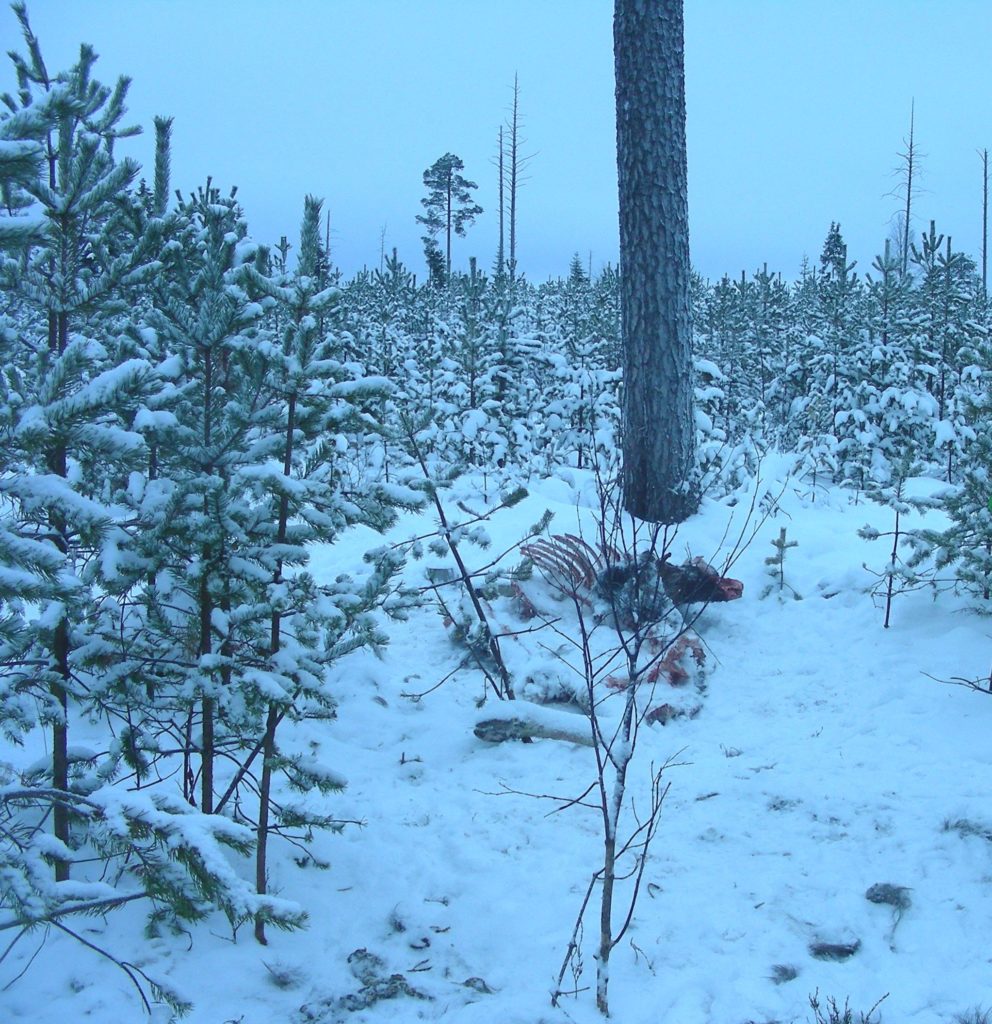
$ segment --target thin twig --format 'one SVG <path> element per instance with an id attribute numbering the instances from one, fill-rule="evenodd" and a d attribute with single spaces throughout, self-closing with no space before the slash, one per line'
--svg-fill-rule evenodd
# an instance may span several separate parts
<path id="1" fill-rule="evenodd" d="M 595 787 L 595 782 L 590 784 L 583 793 L 576 797 L 565 797 L 553 794 L 534 793 L 518 790 L 508 786 L 505 782 L 500 781 L 502 792 L 482 791 L 477 791 L 484 795 L 497 797 L 511 795 L 521 796 L 533 799 L 553 801 L 562 805 L 546 813 L 546 818 L 577 805 L 592 809 L 597 809 L 597 805 L 585 802 L 585 798 Z"/>
<path id="2" fill-rule="evenodd" d="M 47 927 L 38 946 L 28 959 L 22 970 L 17 973 L 0 991 L 6 992 L 18 981 L 26 974 L 46 943 L 49 930 Z M 2 962 L 15 945 L 30 929 L 26 926 L 15 938 L 8 946 L 0 958 L 0 962 Z"/>
<path id="3" fill-rule="evenodd" d="M 581 930 L 585 912 L 596 883 L 601 878 L 601 872 L 598 871 L 592 875 L 586 892 L 581 904 L 565 955 L 556 983 L 556 990 L 552 995 L 551 1005 L 557 1007 L 559 997 L 564 994 L 561 990 L 562 981 L 570 963 L 579 947 L 578 941 Z"/>
<path id="4" fill-rule="evenodd" d="M 109 960 L 125 973 L 134 986 L 138 993 L 146 1012 L 150 1015 L 152 1011 L 151 1005 L 142 986 L 135 975 L 139 973 L 145 981 L 152 985 L 151 979 L 139 968 L 135 965 L 117 958 L 107 951 L 86 939 L 57 921 L 53 921 L 52 925 L 67 934 L 86 947 Z"/>

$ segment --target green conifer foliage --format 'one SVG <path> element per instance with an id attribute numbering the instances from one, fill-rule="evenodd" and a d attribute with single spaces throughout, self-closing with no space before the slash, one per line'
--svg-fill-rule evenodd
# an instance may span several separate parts
<path id="1" fill-rule="evenodd" d="M 106 328 L 125 282 L 135 282 L 149 271 L 150 235 L 121 245 L 118 196 L 129 187 L 138 169 L 131 161 L 114 161 L 113 143 L 138 129 L 121 127 L 128 82 L 122 78 L 112 90 L 92 78 L 95 53 L 84 44 L 77 63 L 67 72 L 50 77 L 23 6 L 16 4 L 28 55 L 11 54 L 20 87 L 16 98 L 5 95 L 0 131 L 5 153 L 3 191 L 12 200 L 0 239 L 11 246 L 1 262 L 5 293 L 15 296 L 16 326 L 5 331 L 10 360 L 4 368 L 13 473 L 5 474 L 1 485 L 10 507 L 7 557 L 17 567 L 33 561 L 39 614 L 24 624 L 22 658 L 12 664 L 15 689 L 30 688 L 51 731 L 51 787 L 68 792 L 71 772 L 68 738 L 70 710 L 83 696 L 77 673 L 92 604 L 86 579 L 87 566 L 98 553 L 114 515 L 103 505 L 115 478 L 128 469 L 142 443 L 128 428 L 124 413 L 146 386 L 151 367 L 140 359 L 116 364 Z M 71 844 L 69 803 L 60 799 L 53 804 L 53 830 L 66 855 L 55 859 L 56 880 L 68 879 Z M 52 550 L 42 555 L 37 544 L 48 544 Z M 21 228 L 20 212 L 31 228 Z"/>
<path id="2" fill-rule="evenodd" d="M 117 585 L 123 574 L 146 582 L 154 567 L 138 543 L 133 513 L 152 478 L 144 426 L 165 416 L 163 395 L 177 371 L 161 363 L 159 342 L 143 318 L 166 224 L 152 217 L 131 189 L 138 167 L 114 157 L 114 142 L 134 131 L 121 126 L 128 81 L 106 88 L 93 77 L 95 54 L 86 45 L 69 71 L 49 76 L 22 4 L 16 6 L 28 56 L 13 55 L 19 92 L 2 97 L 6 111 L 0 115 L 0 189 L 8 200 L 0 214 L 0 274 L 4 299 L 0 315 L 0 460 L 0 720 L 4 734 L 15 742 L 42 728 L 49 730 L 50 765 L 26 774 L 0 798 L 0 903 L 24 928 L 73 913 L 104 911 L 136 899 L 151 899 L 153 924 L 166 916 L 194 920 L 219 906 L 234 920 L 269 912 L 290 923 L 300 915 L 286 906 L 259 902 L 219 855 L 224 847 L 245 851 L 251 834 L 224 818 L 207 823 L 173 792 L 146 789 L 149 754 L 143 743 L 144 706 L 133 699 L 138 678 L 147 704 L 171 652 L 136 643 L 145 624 Z M 82 713 L 104 723 L 107 744 L 101 752 L 73 751 L 68 737 Z M 6 762 L 0 768 L 6 782 L 15 777 Z"/>
<path id="3" fill-rule="evenodd" d="M 471 192 L 478 187 L 476 183 L 463 177 L 464 162 L 453 153 L 446 153 L 424 171 L 423 182 L 428 194 L 420 201 L 426 212 L 415 219 L 426 227 L 425 250 L 432 277 L 436 276 L 441 252 L 436 243 L 436 237 L 443 233 L 445 239 L 444 260 L 445 279 L 451 275 L 451 251 L 452 233 L 463 237 L 467 229 L 484 210 L 472 198 Z"/>

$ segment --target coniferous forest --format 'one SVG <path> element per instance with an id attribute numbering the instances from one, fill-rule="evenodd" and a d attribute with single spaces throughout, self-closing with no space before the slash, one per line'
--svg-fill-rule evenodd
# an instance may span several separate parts
<path id="1" fill-rule="evenodd" d="M 557 280 L 530 282 L 507 250 L 454 269 L 442 209 L 425 201 L 429 276 L 415 275 L 396 251 L 347 280 L 327 253 L 322 198 L 301 196 L 299 228 L 271 246 L 252 239 L 249 214 L 228 182 L 176 191 L 169 167 L 172 122 L 155 120 L 156 166 L 143 169 L 117 152 L 129 134 L 125 82 L 103 85 L 93 50 L 83 45 L 76 65 L 51 74 L 21 6 L 23 36 L 0 112 L 0 846 L 0 964 L 21 937 L 75 937 L 123 970 L 148 1008 L 188 1009 L 186 998 L 114 949 L 114 916 L 137 903 L 150 937 L 175 936 L 181 946 L 225 918 L 244 944 L 308 924 L 299 891 L 272 891 L 272 857 L 313 867 L 354 824 L 335 811 L 347 767 L 314 755 L 313 730 L 344 728 L 334 683 L 361 652 L 382 653 L 398 626 L 441 600 L 444 628 L 468 655 L 456 667 L 480 680 L 491 702 L 520 695 L 491 610 L 510 594 L 524 618 L 539 615 L 521 588 L 542 566 L 535 538 L 550 531 L 544 518 L 514 543 L 512 571 L 481 550 L 489 517 L 520 502 L 534 481 L 575 473 L 605 486 L 616 472 L 622 380 L 618 270 L 591 275 L 577 254 Z M 851 265 L 839 224 L 826 225 L 821 252 L 794 281 L 767 266 L 715 281 L 691 279 L 698 487 L 707 502 L 738 509 L 770 461 L 787 468 L 790 492 L 809 510 L 838 503 L 880 507 L 896 521 L 892 554 L 869 588 L 878 600 L 911 591 L 983 615 L 992 594 L 992 350 L 983 260 L 956 250 L 941 224 L 883 243 L 868 271 Z M 444 556 L 459 596 L 411 584 L 410 565 Z M 771 572 L 785 594 L 785 530 Z M 413 649 L 397 655 L 422 663 L 426 691 L 432 655 Z M 764 492 L 751 511 L 784 523 Z M 413 514 L 436 524 L 416 537 L 402 524 Z M 463 188 L 461 230 L 479 210 Z M 449 153 L 431 169 L 435 179 L 461 164 Z M 78 922 L 95 919 L 107 925 L 95 939 Z M 562 548 L 543 557 L 561 569 Z M 804 543 L 798 518 L 787 529 Z M 579 570 L 599 568 L 587 553 Z"/>

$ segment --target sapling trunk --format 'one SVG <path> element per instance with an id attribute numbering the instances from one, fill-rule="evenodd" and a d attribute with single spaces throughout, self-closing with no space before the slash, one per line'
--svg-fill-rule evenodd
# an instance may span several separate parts
<path id="1" fill-rule="evenodd" d="M 263 762 L 259 790 L 259 812 L 257 830 L 256 857 L 255 869 L 256 873 L 256 890 L 259 895 L 264 895 L 267 891 L 267 844 L 270 815 L 270 801 L 272 777 L 275 754 L 275 735 L 280 718 L 277 705 L 270 703 L 268 710 L 262 750 Z M 260 944 L 267 945 L 264 918 L 260 914 L 255 917 L 254 936 Z"/>
<path id="2" fill-rule="evenodd" d="M 213 813 L 213 782 L 215 749 L 214 728 L 215 704 L 212 695 L 204 694 L 201 701 L 202 731 L 201 756 L 201 811 L 208 814 Z M 198 595 L 200 640 L 199 651 L 201 658 L 212 653 L 212 617 L 213 609 L 209 575 L 214 554 L 209 544 L 204 544 L 201 553 L 201 575 Z M 205 452 L 209 452 L 212 441 L 213 364 L 211 349 L 205 348 L 203 352 L 204 396 L 203 444 Z M 204 519 L 209 522 L 209 497 L 204 494 L 203 503 Z M 210 471 L 213 467 L 204 467 L 204 471 Z"/>
<path id="3" fill-rule="evenodd" d="M 600 914 L 600 937 L 597 970 L 596 1000 L 598 1009 L 605 1016 L 609 1016 L 608 999 L 609 963 L 612 950 L 618 941 L 613 932 L 613 906 L 616 878 L 617 832 L 625 791 L 627 770 L 632 753 L 632 734 L 636 704 L 637 675 L 635 654 L 632 662 L 623 718 L 619 734 L 608 747 L 606 760 L 614 765 L 614 777 L 612 791 L 608 795 L 603 774 L 599 773 L 604 822 L 604 857 Z"/>
<path id="4" fill-rule="evenodd" d="M 69 655 L 70 643 L 68 619 L 63 616 L 56 627 L 52 645 L 54 665 L 59 681 L 50 683 L 50 691 L 59 706 L 59 716 L 52 726 L 52 784 L 57 790 L 68 791 L 69 785 L 68 728 L 68 689 L 70 677 Z M 53 831 L 56 839 L 67 845 L 70 837 L 69 809 L 65 802 L 58 801 L 53 804 Z M 56 542 L 63 552 L 68 549 L 64 539 L 65 524 L 61 516 L 52 516 L 57 538 Z M 66 881 L 69 877 L 69 862 L 61 858 L 54 860 L 54 872 L 56 881 Z M 65 466 L 65 450 L 60 448 L 61 464 Z"/>
<path id="5" fill-rule="evenodd" d="M 262 768 L 259 792 L 259 809 L 256 848 L 256 891 L 260 896 L 267 892 L 267 843 L 269 830 L 271 786 L 276 750 L 276 730 L 285 713 L 276 703 L 270 701 L 267 712 L 265 732 L 262 744 Z M 291 476 L 296 419 L 297 394 L 294 390 L 288 397 L 287 422 L 284 456 L 283 477 Z M 285 545 L 288 530 L 289 508 L 289 494 L 280 495 L 277 531 L 277 544 L 281 547 Z M 281 649 L 281 613 L 274 607 L 271 616 L 270 649 L 274 658 Z M 255 938 L 261 944 L 267 944 L 264 919 L 257 914 L 254 927 Z M 283 563 L 280 558 L 276 564 L 273 581 L 275 585 L 281 584 Z"/>
<path id="6" fill-rule="evenodd" d="M 66 690 L 57 684 L 53 684 L 50 689 L 61 709 L 61 718 L 52 726 L 52 775 L 54 788 L 63 791 L 68 790 L 68 732 L 66 723 L 68 711 L 68 703 Z M 53 831 L 56 838 L 67 845 L 69 838 L 69 813 L 65 803 L 58 801 L 53 804 Z M 69 877 L 69 862 L 60 858 L 54 861 L 54 873 L 56 881 L 66 881 Z"/>
<path id="7" fill-rule="evenodd" d="M 52 726 L 52 781 L 55 788 L 64 792 L 68 790 L 69 759 L 68 752 L 68 696 L 71 673 L 69 662 L 70 640 L 68 619 L 63 615 L 55 629 L 51 651 L 58 680 L 51 683 L 49 688 L 60 709 L 59 719 Z M 48 312 L 49 348 L 53 355 L 62 356 L 68 343 L 68 317 L 66 313 Z M 63 801 L 53 803 L 53 831 L 56 839 L 67 845 L 70 837 L 69 809 Z M 49 516 L 55 545 L 64 556 L 69 553 L 68 526 L 62 512 L 53 510 Z M 68 475 L 68 454 L 64 444 L 58 444 L 46 454 L 47 469 L 64 480 Z M 63 859 L 56 859 L 54 863 L 55 881 L 66 881 L 69 877 L 69 862 Z"/>
<path id="8" fill-rule="evenodd" d="M 192 806 L 196 804 L 195 791 L 195 780 L 192 768 L 192 757 L 194 744 L 192 738 L 194 714 L 194 709 L 191 704 L 188 712 L 183 735 L 183 795 L 186 802 Z"/>
<path id="9" fill-rule="evenodd" d="M 430 492 L 446 543 L 455 561 L 461 580 L 486 639 L 487 647 L 495 665 L 500 679 L 501 689 L 497 689 L 497 696 L 503 699 L 514 700 L 515 695 L 511 677 L 504 661 L 498 639 L 492 631 L 486 614 L 472 580 L 472 575 L 465 564 L 451 530 L 443 505 L 435 489 L 431 488 Z M 411 431 L 407 431 L 407 436 L 426 480 L 430 482 L 430 474 L 425 460 L 418 444 Z"/>
<path id="10" fill-rule="evenodd" d="M 213 813 L 213 777 L 215 746 L 214 718 L 215 714 L 215 700 L 208 694 L 204 694 L 201 699 L 201 794 L 200 807 L 203 813 Z M 210 553 L 210 548 L 205 546 L 203 553 L 204 557 L 203 575 L 201 579 L 199 591 L 200 615 L 200 655 L 210 655 L 212 649 L 211 636 L 212 607 L 206 570 Z"/>
<path id="11" fill-rule="evenodd" d="M 609 1015 L 608 999 L 609 961 L 613 945 L 612 920 L 612 909 L 615 874 L 616 840 L 615 833 L 608 836 L 604 845 L 604 863 L 602 881 L 602 893 L 600 913 L 600 938 L 597 969 L 596 1001 L 598 1010 L 605 1016 Z"/>
<path id="12" fill-rule="evenodd" d="M 893 544 L 890 562 L 890 570 L 888 574 L 886 592 L 886 607 L 883 628 L 889 628 L 892 602 L 894 594 L 894 582 L 898 553 L 898 546 L 900 535 L 900 511 L 897 507 L 895 514 L 895 527 L 893 533 Z"/>

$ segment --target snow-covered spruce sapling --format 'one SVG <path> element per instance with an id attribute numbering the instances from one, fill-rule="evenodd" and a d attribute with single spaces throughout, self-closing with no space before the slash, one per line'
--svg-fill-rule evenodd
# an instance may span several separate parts
<path id="1" fill-rule="evenodd" d="M 128 760 L 140 789 L 147 760 L 136 733 L 125 724 L 104 751 L 84 751 L 67 745 L 70 716 L 84 709 L 126 723 L 143 715 L 115 666 L 117 650 L 107 637 L 129 644 L 133 605 L 120 603 L 116 631 L 104 629 L 118 592 L 105 586 L 124 562 L 145 582 L 148 566 L 135 566 L 130 505 L 120 493 L 133 480 L 138 488 L 150 458 L 137 422 L 163 380 L 152 352 L 127 352 L 125 342 L 141 335 L 139 308 L 144 307 L 163 223 L 142 215 L 140 200 L 129 191 L 138 166 L 113 160 L 114 140 L 134 132 L 120 127 L 128 81 L 108 89 L 91 77 L 96 54 L 86 45 L 71 71 L 49 77 L 22 4 L 18 5 L 28 56 L 13 55 L 19 81 L 18 99 L 3 95 L 6 111 L 0 114 L 0 182 L 5 202 L 0 217 L 0 262 L 6 319 L 0 327 L 2 358 L 4 500 L 0 517 L 0 602 L 0 654 L 3 731 L 12 740 L 40 724 L 52 728 L 50 764 L 20 776 L 4 765 L 0 836 L 2 929 L 56 928 L 117 964 L 141 989 L 142 979 L 179 1009 L 179 1002 L 136 969 L 72 930 L 64 921 L 72 914 L 101 913 L 140 898 L 152 901 L 152 923 L 198 919 L 220 906 L 234 922 L 260 915 L 299 924 L 300 914 L 280 901 L 256 899 L 219 853 L 226 846 L 243 855 L 251 845 L 251 833 L 223 818 L 207 818 L 167 792 L 132 792 L 114 776 Z"/>
<path id="2" fill-rule="evenodd" d="M 978 429 L 960 464 L 958 482 L 940 497 L 940 506 L 951 521 L 944 530 L 922 529 L 914 540 L 919 557 L 932 556 L 937 571 L 950 568 L 958 585 L 973 597 L 975 609 L 982 614 L 992 613 L 992 500 L 989 496 L 992 485 L 992 434 L 987 426 L 992 413 L 992 346 L 986 341 L 979 349 L 978 388 L 967 404 L 969 416 Z"/>
<path id="3" fill-rule="evenodd" d="M 499 511 L 513 507 L 528 495 L 521 487 L 507 495 L 496 505 L 480 514 L 458 505 L 469 517 L 459 522 L 451 522 L 439 492 L 450 480 L 437 481 L 433 478 L 413 424 L 405 420 L 404 431 L 409 449 L 419 464 L 423 477 L 420 486 L 434 506 L 439 528 L 436 533 L 419 537 L 403 545 L 416 558 L 422 554 L 424 541 L 428 542 L 431 551 L 440 555 L 450 554 L 455 563 L 455 573 L 431 581 L 430 589 L 437 599 L 443 615 L 456 631 L 456 635 L 465 645 L 471 659 L 482 672 L 488 685 L 499 699 L 515 700 L 513 681 L 504 659 L 500 643 L 501 635 L 494 630 L 485 607 L 486 599 L 495 595 L 500 582 L 508 577 L 514 581 L 525 579 L 528 572 L 526 564 L 508 571 L 497 571 L 498 564 L 509 553 L 546 528 L 550 518 L 550 512 L 522 538 L 481 568 L 470 569 L 460 546 L 466 541 L 484 548 L 490 544 L 482 524 Z M 445 591 L 452 586 L 459 588 L 468 600 L 468 614 L 459 614 Z"/>
<path id="4" fill-rule="evenodd" d="M 255 683 L 264 704 L 264 732 L 238 771 L 218 809 L 252 770 L 253 759 L 260 753 L 255 859 L 257 893 L 268 891 L 267 858 L 269 834 L 302 828 L 305 838 L 314 826 L 334 826 L 332 820 L 273 796 L 273 775 L 280 769 L 294 790 L 327 792 L 342 788 L 339 775 L 277 749 L 276 737 L 280 722 L 333 708 L 325 683 L 327 664 L 360 647 L 380 647 L 387 640 L 369 614 L 383 602 L 402 560 L 392 556 L 378 559 L 375 571 L 364 581 L 341 577 L 329 586 L 319 586 L 305 570 L 311 543 L 332 541 L 341 530 L 358 521 L 380 528 L 392 519 L 392 506 L 373 487 L 360 503 L 342 500 L 336 450 L 324 440 L 329 434 L 341 437 L 360 419 L 358 404 L 377 400 L 388 391 L 383 381 L 358 378 L 337 356 L 334 341 L 324 331 L 325 315 L 339 299 L 338 289 L 325 287 L 326 263 L 320 241 L 320 201 L 309 195 L 304 203 L 299 264 L 294 274 L 271 278 L 250 267 L 247 276 L 259 293 L 275 303 L 274 336 L 260 338 L 259 349 L 266 363 L 270 440 L 263 445 L 261 432 L 256 441 L 256 464 L 240 473 L 250 495 L 261 549 L 258 562 L 272 577 L 265 607 L 268 616 L 267 637 L 254 653 Z M 264 918 L 255 921 L 255 938 L 266 943 Z"/>
<path id="5" fill-rule="evenodd" d="M 322 665 L 294 663 L 289 671 L 281 654 L 285 643 L 283 633 L 288 627 L 295 649 L 301 639 L 319 642 L 319 621 L 306 628 L 303 604 L 288 599 L 290 589 L 284 576 L 287 561 L 301 565 L 305 560 L 305 552 L 288 548 L 291 498 L 295 498 L 292 511 L 296 520 L 302 511 L 296 480 L 299 476 L 298 432 L 310 441 L 314 432 L 301 430 L 314 403 L 307 401 L 316 377 L 311 364 L 321 355 L 318 319 L 335 296 L 321 291 L 319 226 L 321 203 L 308 195 L 305 203 L 300 258 L 295 279 L 281 290 L 266 288 L 270 280 L 259 275 L 263 289 L 282 303 L 289 313 L 281 348 L 272 349 L 275 390 L 285 411 L 282 479 L 268 477 L 262 485 L 269 501 L 273 503 L 276 555 L 272 569 L 272 600 L 270 614 L 270 650 L 274 665 L 282 660 L 279 698 L 268 700 L 261 748 L 262 766 L 258 782 L 259 806 L 256 834 L 256 892 L 265 893 L 268 887 L 267 862 L 270 814 L 272 809 L 272 778 L 277 758 L 276 733 L 281 720 L 293 709 L 293 699 L 306 688 L 305 680 L 321 685 Z M 339 781 L 332 777 L 322 779 L 310 771 L 305 788 L 341 789 Z M 266 944 L 264 919 L 256 918 L 253 932 L 258 943 Z M 293 537 L 298 547 L 302 537 Z"/>
<path id="6" fill-rule="evenodd" d="M 933 499 L 908 496 L 909 480 L 918 474 L 918 469 L 906 455 L 894 470 L 890 483 L 884 486 L 874 485 L 866 488 L 866 494 L 875 501 L 889 507 L 894 515 L 893 530 L 881 531 L 869 525 L 860 528 L 857 535 L 866 540 L 875 540 L 885 537 L 892 537 L 892 546 L 887 564 L 882 570 L 873 570 L 865 564 L 864 568 L 875 576 L 877 581 L 870 589 L 870 594 L 884 602 L 884 628 L 889 628 L 894 597 L 930 585 L 932 574 L 919 570 L 914 563 L 921 561 L 914 556 L 909 562 L 900 558 L 900 547 L 912 543 L 919 534 L 919 530 L 905 530 L 902 519 L 909 513 L 933 507 Z"/>
<path id="7" fill-rule="evenodd" d="M 84 44 L 74 67 L 53 77 L 47 71 L 23 4 L 14 4 L 28 55 L 11 52 L 19 86 L 16 97 L 4 94 L 0 125 L 5 160 L 0 161 L 0 190 L 5 198 L 0 218 L 0 289 L 17 322 L 5 333 L 5 419 L 13 449 L 3 473 L 4 519 L 10 542 L 5 547 L 16 571 L 25 556 L 44 572 L 31 574 L 37 613 L 22 621 L 21 652 L 3 666 L 14 690 L 32 692 L 41 720 L 51 729 L 49 778 L 53 789 L 64 793 L 70 789 L 69 715 L 84 698 L 79 650 L 87 644 L 94 600 L 84 573 L 88 562 L 98 555 L 116 513 L 107 505 L 114 479 L 126 474 L 141 446 L 124 413 L 146 386 L 151 368 L 143 360 L 116 362 L 113 339 L 126 323 L 125 287 L 148 277 L 154 231 L 130 235 L 121 221 L 138 165 L 113 159 L 114 140 L 139 131 L 122 125 L 128 81 L 123 78 L 111 89 L 92 78 L 96 53 Z M 71 848 L 70 808 L 65 800 L 52 803 L 50 818 L 57 844 L 64 853 Z M 70 856 L 51 856 L 57 880 L 68 880 Z M 39 542 L 50 545 L 52 551 L 39 560 L 26 549 Z"/>
<path id="8" fill-rule="evenodd" d="M 107 575 L 106 584 L 136 619 L 138 648 L 124 652 L 136 675 L 146 675 L 143 648 L 151 647 L 160 703 L 173 707 L 185 724 L 176 727 L 184 752 L 184 795 L 208 814 L 215 810 L 214 768 L 219 757 L 251 728 L 255 711 L 243 702 L 237 680 L 244 670 L 242 651 L 261 643 L 266 631 L 260 615 L 244 615 L 260 596 L 257 514 L 244 498 L 249 474 L 266 445 L 276 444 L 266 364 L 256 342 L 264 306 L 248 293 L 247 270 L 256 257 L 256 247 L 247 241 L 247 225 L 233 194 L 225 197 L 210 182 L 183 201 L 176 212 L 146 318 L 159 346 L 172 357 L 171 399 L 155 418 L 156 478 L 130 487 L 135 525 L 127 557 Z"/>
<path id="9" fill-rule="evenodd" d="M 547 434 L 545 445 L 562 464 L 587 468 L 616 447 L 615 424 L 619 421 L 618 396 L 619 368 L 609 363 L 608 341 L 596 316 L 597 296 L 577 254 L 572 259 L 568 278 L 547 296 L 549 323 L 544 332 L 546 336 L 537 358 L 547 366 L 554 383 L 552 388 L 545 390 L 541 410 L 541 426 Z"/>
<path id="10" fill-rule="evenodd" d="M 382 519 L 375 489 L 355 501 L 342 499 L 331 437 L 346 427 L 354 405 L 368 391 L 316 336 L 321 312 L 333 298 L 315 279 L 267 282 L 233 196 L 223 197 L 209 185 L 182 204 L 168 226 L 169 240 L 143 339 L 171 357 L 165 397 L 137 418 L 152 436 L 156 460 L 130 475 L 123 500 L 131 520 L 113 535 L 114 556 L 100 559 L 103 679 L 101 708 L 129 774 L 125 782 L 157 793 L 171 776 L 181 779 L 184 805 L 250 822 L 255 832 L 256 886 L 265 908 L 267 839 L 274 833 L 305 842 L 313 828 L 337 824 L 308 803 L 274 795 L 273 777 L 278 771 L 297 792 L 329 791 L 341 785 L 338 775 L 276 746 L 275 731 L 282 720 L 333 714 L 326 665 L 356 647 L 384 641 L 368 613 L 388 593 L 399 559 L 387 554 L 366 578 L 318 585 L 306 571 L 310 543 L 328 540 L 363 511 L 373 510 L 377 525 Z M 267 922 L 293 926 L 298 918 L 262 910 L 252 914 L 260 940 Z M 283 337 L 263 317 L 282 312 Z M 214 763 L 232 766 L 233 776 L 214 776 Z M 244 793 L 259 794 L 257 815 Z"/>
<path id="11" fill-rule="evenodd" d="M 356 648 L 381 646 L 386 639 L 371 613 L 378 607 L 399 611 L 390 598 L 401 560 L 392 552 L 381 552 L 364 578 L 341 577 L 321 585 L 306 571 L 312 544 L 331 542 L 348 526 L 360 522 L 378 529 L 389 524 L 397 504 L 417 505 L 418 494 L 372 484 L 356 495 L 345 494 L 342 482 L 348 435 L 368 424 L 364 406 L 382 398 L 390 385 L 339 358 L 338 339 L 322 327 L 339 294 L 323 282 L 319 234 L 320 202 L 309 196 L 305 204 L 299 267 L 293 275 L 268 276 L 266 262 L 248 241 L 240 207 L 208 184 L 182 206 L 183 243 L 174 255 L 173 276 L 157 295 L 156 326 L 180 356 L 182 365 L 173 439 L 162 459 L 169 476 L 165 498 L 153 512 L 165 560 L 142 589 L 150 608 L 167 609 L 148 621 L 172 626 L 161 639 L 163 646 L 193 642 L 195 656 L 176 659 L 174 692 L 193 695 L 199 708 L 187 700 L 186 745 L 195 737 L 189 726 L 199 726 L 200 802 L 203 811 L 241 815 L 254 825 L 256 890 L 267 892 L 268 838 L 277 834 L 306 846 L 313 829 L 339 824 L 309 801 L 293 800 L 274 791 L 276 773 L 296 792 L 329 792 L 341 787 L 340 775 L 278 746 L 276 734 L 283 720 L 332 716 L 334 703 L 326 681 L 328 665 Z M 230 781 L 215 776 L 216 764 L 235 765 Z M 255 917 L 255 938 L 265 943 L 265 917 Z M 258 794 L 257 816 L 248 809 L 245 792 Z M 166 580 L 169 593 L 155 591 Z"/>
<path id="12" fill-rule="evenodd" d="M 786 592 L 791 594 L 793 600 L 802 600 L 801 594 L 785 580 L 785 554 L 787 550 L 798 546 L 798 541 L 786 541 L 787 533 L 786 528 L 782 527 L 777 538 L 770 541 L 776 552 L 764 560 L 767 567 L 766 573 L 770 578 L 770 582 L 764 587 L 759 596 L 763 599 L 775 592 L 779 601 L 785 601 Z"/>
<path id="13" fill-rule="evenodd" d="M 76 914 L 92 918 L 138 900 L 151 903 L 147 929 L 152 937 L 166 924 L 176 929 L 203 919 L 217 907 L 234 923 L 261 916 L 287 927 L 301 927 L 306 916 L 288 902 L 254 894 L 249 883 L 226 861 L 225 850 L 244 856 L 252 847 L 252 831 L 219 815 L 204 815 L 167 792 L 135 792 L 108 785 L 85 796 L 44 787 L 9 785 L 0 794 L 0 834 L 13 841 L 0 843 L 0 870 L 5 882 L 0 898 L 0 931 L 17 930 L 22 933 L 40 925 L 61 931 L 125 971 L 149 1012 L 148 992 L 180 1013 L 190 1008 L 180 997 L 132 963 L 124 962 L 67 924 Z M 85 855 L 106 866 L 105 878 L 93 881 L 74 880 L 70 894 L 51 879 L 52 840 L 44 831 L 53 803 L 63 802 L 72 815 L 74 826 L 86 836 Z"/>

